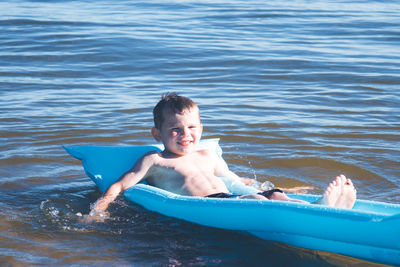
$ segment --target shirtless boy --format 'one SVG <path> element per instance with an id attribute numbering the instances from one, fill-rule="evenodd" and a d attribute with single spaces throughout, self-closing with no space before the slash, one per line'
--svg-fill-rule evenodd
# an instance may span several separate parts
<path id="1" fill-rule="evenodd" d="M 136 162 L 133 168 L 112 185 L 94 205 L 94 212 L 100 214 L 106 210 L 111 202 L 123 191 L 146 179 L 149 184 L 177 194 L 195 196 L 230 198 L 228 197 L 305 202 L 290 198 L 278 188 L 252 195 L 233 196 L 219 177 L 230 177 L 234 179 L 242 179 L 229 170 L 224 161 L 217 156 L 215 152 L 206 150 L 197 151 L 196 147 L 200 140 L 203 128 L 200 118 L 200 113 L 196 104 L 188 98 L 174 94 L 166 94 L 157 104 L 153 111 L 155 125 L 152 129 L 152 134 L 156 141 L 163 142 L 165 149 L 161 152 L 153 151 L 149 152 Z M 347 179 L 344 175 L 340 175 L 329 184 L 322 198 L 317 203 L 340 208 L 352 208 L 356 198 L 356 191 L 350 179 Z"/>

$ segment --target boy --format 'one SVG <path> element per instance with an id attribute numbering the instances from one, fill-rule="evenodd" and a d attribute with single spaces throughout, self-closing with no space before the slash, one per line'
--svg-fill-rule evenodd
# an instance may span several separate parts
<path id="1" fill-rule="evenodd" d="M 167 94 L 158 102 L 153 111 L 155 125 L 152 129 L 152 134 L 156 141 L 163 142 L 165 149 L 161 152 L 151 151 L 138 160 L 131 170 L 114 183 L 94 205 L 94 214 L 100 214 L 106 210 L 108 206 L 120 193 L 144 179 L 150 184 L 174 193 L 185 195 L 196 196 L 228 198 L 232 197 L 239 198 L 264 199 L 299 202 L 303 201 L 290 198 L 279 189 L 265 191 L 258 194 L 237 196 L 230 194 L 224 183 L 219 177 L 231 177 L 235 179 L 242 179 L 230 171 L 224 162 L 214 152 L 206 150 L 196 151 L 196 147 L 201 137 L 203 126 L 200 119 L 200 113 L 196 104 L 188 98 L 174 94 Z M 347 208 L 352 208 L 356 198 L 356 191 L 350 179 L 341 175 L 329 184 L 323 196 L 317 203 L 334 207 Z"/>

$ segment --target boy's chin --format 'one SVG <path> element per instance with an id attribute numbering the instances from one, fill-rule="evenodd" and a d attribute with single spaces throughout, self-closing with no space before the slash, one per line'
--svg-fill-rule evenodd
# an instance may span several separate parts
<path id="1" fill-rule="evenodd" d="M 192 153 L 196 150 L 193 148 L 178 148 L 174 149 L 168 149 L 165 151 L 169 154 L 175 155 L 178 156 L 184 156 Z"/>
<path id="2" fill-rule="evenodd" d="M 177 148 L 175 154 L 181 155 L 182 156 L 187 155 L 191 153 L 195 152 L 195 147 L 192 145 L 185 147 L 181 147 Z"/>
<path id="3" fill-rule="evenodd" d="M 196 150 L 192 149 L 187 148 L 183 149 L 180 149 L 175 153 L 180 155 L 182 156 L 187 155 L 194 152 Z"/>

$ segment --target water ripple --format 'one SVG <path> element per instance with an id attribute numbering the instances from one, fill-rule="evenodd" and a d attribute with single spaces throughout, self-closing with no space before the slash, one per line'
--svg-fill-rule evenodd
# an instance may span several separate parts
<path id="1" fill-rule="evenodd" d="M 239 235 L 191 225 L 145 211 L 139 207 L 129 207 L 121 200 L 112 207 L 111 220 L 95 225 L 81 225 L 77 214 L 87 214 L 90 206 L 100 195 L 83 171 L 79 162 L 67 156 L 61 145 L 101 144 L 107 145 L 146 144 L 155 143 L 149 131 L 153 124 L 151 111 L 163 91 L 175 91 L 193 98 L 199 104 L 204 127 L 203 137 L 221 138 L 224 155 L 232 170 L 239 174 L 285 187 L 306 185 L 315 187 L 314 193 L 320 193 L 332 178 L 342 172 L 354 179 L 360 198 L 399 203 L 400 152 L 398 147 L 400 124 L 400 68 L 398 50 L 400 5 L 395 1 L 263 1 L 154 1 L 150 2 L 110 1 L 25 1 L 0 3 L 0 146 L 0 245 L 0 264 L 23 265 L 97 265 L 112 264 L 148 266 L 155 265 L 218 265 L 234 266 L 255 265 L 268 260 L 276 265 L 325 266 L 328 261 L 350 263 L 336 255 L 319 256 L 303 250 L 283 248 Z M 228 256 L 227 247 L 234 253 Z"/>

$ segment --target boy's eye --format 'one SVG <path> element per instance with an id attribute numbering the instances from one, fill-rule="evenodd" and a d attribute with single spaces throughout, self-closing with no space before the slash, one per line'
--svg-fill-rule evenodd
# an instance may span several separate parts
<path id="1" fill-rule="evenodd" d="M 181 128 L 172 128 L 172 132 L 181 132 L 182 131 Z"/>

